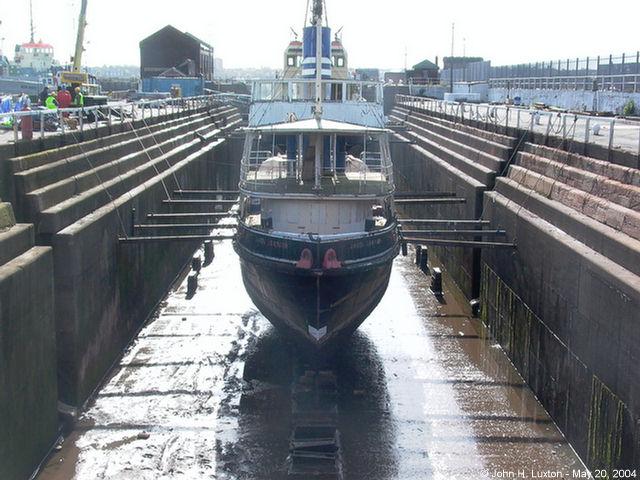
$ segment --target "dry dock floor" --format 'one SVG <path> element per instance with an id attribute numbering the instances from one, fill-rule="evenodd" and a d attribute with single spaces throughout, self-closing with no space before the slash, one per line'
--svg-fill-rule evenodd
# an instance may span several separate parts
<path id="1" fill-rule="evenodd" d="M 229 241 L 217 244 L 215 262 L 201 271 L 198 293 L 190 300 L 186 300 L 186 280 L 172 292 L 123 357 L 118 367 L 80 418 L 75 429 L 41 472 L 39 480 L 150 479 L 286 479 L 288 444 L 291 427 L 290 391 L 296 359 L 283 341 L 252 304 L 242 285 L 239 263 Z M 334 361 L 338 385 L 339 430 L 342 442 L 344 478 L 349 480 L 539 478 L 550 471 L 557 478 L 572 478 L 572 470 L 585 468 L 498 346 L 484 337 L 480 322 L 471 318 L 450 285 L 446 285 L 445 304 L 438 302 L 428 289 L 428 278 L 414 265 L 411 257 L 396 259 L 387 296 Z"/>

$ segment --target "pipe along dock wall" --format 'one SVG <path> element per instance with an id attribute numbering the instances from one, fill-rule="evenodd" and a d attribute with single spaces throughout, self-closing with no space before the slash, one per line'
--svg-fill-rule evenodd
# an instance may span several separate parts
<path id="1" fill-rule="evenodd" d="M 127 344 L 144 323 L 198 247 L 198 243 L 120 244 L 117 238 L 130 234 L 133 208 L 136 223 L 146 223 L 148 213 L 171 213 L 173 207 L 162 203 L 176 190 L 236 190 L 243 141 L 231 135 L 241 124 L 238 111 L 221 103 L 175 115 L 161 116 L 144 125 L 137 122 L 135 134 L 127 124 L 89 134 L 81 144 L 78 137 L 56 138 L 8 146 L 0 151 L 3 197 L 12 201 L 19 224 L 15 224 L 9 203 L 0 204 L 4 224 L 0 224 L 0 424 L 0 479 L 27 479 L 57 438 L 59 426 L 57 402 L 80 408 L 100 383 Z"/>
<path id="2" fill-rule="evenodd" d="M 405 127 L 396 134 L 393 147 L 395 173 L 399 191 L 417 193 L 427 191 L 450 192 L 467 199 L 466 205 L 402 207 L 401 214 L 413 218 L 457 218 L 490 220 L 490 229 L 506 229 L 505 241 L 517 243 L 517 249 L 491 249 L 480 252 L 457 249 L 429 249 L 440 259 L 449 274 L 469 298 L 480 298 L 483 321 L 588 466 L 592 468 L 636 468 L 640 463 L 640 304 L 640 173 L 637 157 L 619 152 L 607 152 L 575 142 L 545 146 L 549 139 L 513 129 L 490 132 L 481 122 L 454 123 L 451 118 L 396 104 L 390 116 Z"/>

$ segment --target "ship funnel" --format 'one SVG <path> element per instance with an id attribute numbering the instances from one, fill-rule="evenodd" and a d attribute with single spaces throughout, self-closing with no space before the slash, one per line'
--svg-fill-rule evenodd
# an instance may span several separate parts
<path id="1" fill-rule="evenodd" d="M 331 29 L 327 27 L 323 27 L 319 25 L 309 26 L 304 28 L 303 41 L 303 50 L 302 73 L 302 78 L 316 78 L 317 35 L 317 28 L 322 28 L 322 44 L 321 48 L 322 56 L 322 79 L 330 79 L 332 75 L 331 50 Z"/>

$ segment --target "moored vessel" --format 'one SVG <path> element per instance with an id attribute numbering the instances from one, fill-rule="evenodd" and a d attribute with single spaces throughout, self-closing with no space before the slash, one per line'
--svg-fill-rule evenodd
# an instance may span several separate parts
<path id="1" fill-rule="evenodd" d="M 346 69 L 346 54 L 331 39 L 331 30 L 324 23 L 323 1 L 313 2 L 309 25 L 305 26 L 301 57 L 284 54 L 288 74 L 283 79 L 253 82 L 253 96 L 242 161 L 240 189 L 240 215 L 235 247 L 241 261 L 243 280 L 249 294 L 260 311 L 281 331 L 298 342 L 320 350 L 353 332 L 376 307 L 386 291 L 393 261 L 399 250 L 399 234 L 393 202 L 394 184 L 388 137 L 382 107 L 382 88 L 380 83 L 354 81 L 341 74 L 336 79 L 332 74 L 334 60 Z M 297 41 L 287 52 L 300 51 Z"/>

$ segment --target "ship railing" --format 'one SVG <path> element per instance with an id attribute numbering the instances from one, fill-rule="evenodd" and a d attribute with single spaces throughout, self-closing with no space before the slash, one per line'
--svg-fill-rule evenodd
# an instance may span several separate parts
<path id="1" fill-rule="evenodd" d="M 193 112 L 216 105 L 229 104 L 229 97 L 223 94 L 212 95 L 137 101 L 138 102 L 114 102 L 104 105 L 58 109 L 42 109 L 0 113 L 0 124 L 8 125 L 13 129 L 14 142 L 20 142 L 21 121 L 29 116 L 35 122 L 39 122 L 39 128 L 34 130 L 34 137 L 38 136 L 43 139 L 48 135 L 64 134 L 70 131 L 79 131 L 92 130 L 105 125 L 109 126 L 136 121 L 146 121 L 163 116 Z"/>
<path id="2" fill-rule="evenodd" d="M 303 181 L 302 166 L 299 159 L 289 159 L 282 155 L 273 156 L 269 151 L 257 151 L 243 158 L 241 166 L 241 184 L 245 189 L 257 192 L 289 194 L 314 193 L 315 182 L 311 180 Z M 385 161 L 385 154 L 381 152 L 364 152 L 358 157 L 347 155 L 344 166 L 337 166 L 335 158 L 331 155 L 327 163 L 323 163 L 321 170 L 321 184 L 333 181 L 340 185 L 335 191 L 346 194 L 376 194 L 385 195 L 393 189 L 393 166 Z"/>
<path id="3" fill-rule="evenodd" d="M 252 87 L 252 102 L 274 102 L 278 101 L 291 102 L 313 101 L 316 97 L 316 84 L 314 79 L 286 79 L 282 80 L 262 80 L 254 81 Z M 322 80 L 323 98 L 324 102 L 336 102 L 340 103 L 351 102 L 360 102 L 383 103 L 383 84 L 379 82 L 332 79 L 332 80 Z"/>
<path id="4" fill-rule="evenodd" d="M 486 129 L 508 134 L 513 128 L 517 132 L 528 132 L 532 135 L 540 135 L 546 138 L 554 137 L 559 141 L 581 142 L 588 146 L 603 147 L 610 156 L 614 150 L 623 150 L 640 156 L 640 123 L 612 117 L 597 117 L 560 111 L 548 111 L 522 106 L 481 104 L 447 101 L 417 96 L 403 95 L 396 95 L 395 100 L 396 104 L 410 109 L 420 110 L 449 118 L 453 121 L 461 123 L 472 121 L 481 125 Z"/>

